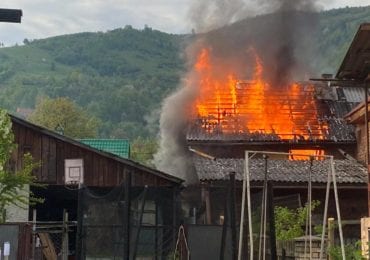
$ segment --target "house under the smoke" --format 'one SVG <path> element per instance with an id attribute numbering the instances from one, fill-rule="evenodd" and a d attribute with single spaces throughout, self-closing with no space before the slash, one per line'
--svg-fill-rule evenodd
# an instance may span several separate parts
<path id="1" fill-rule="evenodd" d="M 206 125 L 207 119 L 201 118 L 190 127 L 187 136 L 187 141 L 192 150 L 198 152 L 193 154 L 193 161 L 200 183 L 202 198 L 202 213 L 198 221 L 207 224 L 216 224 L 221 222 L 224 215 L 224 208 L 225 188 L 228 184 L 229 174 L 234 172 L 237 180 L 237 208 L 240 208 L 242 178 L 245 160 L 245 151 L 269 151 L 302 154 L 318 154 L 333 155 L 334 159 L 343 219 L 357 219 L 367 214 L 367 175 L 366 168 L 355 160 L 357 145 L 354 127 L 346 123 L 342 117 L 363 99 L 361 89 L 328 87 L 322 85 L 315 88 L 313 92 L 304 93 L 305 85 L 300 86 L 303 95 L 313 95 L 317 110 L 317 121 L 325 126 L 325 133 L 319 138 L 309 134 L 316 125 L 306 126 L 308 138 L 300 138 L 284 139 L 273 133 L 267 134 L 263 130 L 259 131 L 238 133 L 223 133 L 219 124 Z M 311 168 L 309 158 L 297 158 L 280 155 L 272 156 L 267 160 L 268 178 L 273 182 L 275 199 L 282 205 L 295 206 L 302 205 L 306 202 L 309 171 L 311 170 L 313 187 L 313 199 L 324 203 L 327 174 L 329 167 L 329 160 L 314 160 Z M 250 166 L 252 190 L 259 192 L 263 184 L 265 168 L 263 158 L 259 155 L 250 160 Z M 336 216 L 333 203 L 329 210 L 329 215 Z M 305 113 L 305 110 L 296 112 L 293 108 L 289 113 Z M 221 120 L 220 124 L 229 123 Z"/>
<path id="2" fill-rule="evenodd" d="M 199 189 L 201 203 L 197 205 L 197 223 L 212 224 L 221 224 L 225 216 L 225 197 L 230 173 L 235 173 L 236 181 L 236 216 L 240 216 L 242 177 L 245 165 L 245 151 L 269 151 L 290 153 L 294 156 L 272 155 L 267 160 L 268 179 L 273 183 L 274 200 L 276 204 L 294 207 L 304 204 L 307 200 L 308 177 L 310 170 L 312 175 L 312 199 L 321 201 L 321 205 L 315 214 L 322 215 L 329 164 L 328 160 L 305 160 L 293 154 L 333 155 L 339 193 L 342 219 L 357 219 L 367 215 L 367 170 L 362 163 L 361 146 L 360 132 L 344 120 L 344 116 L 364 100 L 364 92 L 361 87 L 347 86 L 335 86 L 325 83 L 300 82 L 290 89 L 288 95 L 279 94 L 279 90 L 264 93 L 262 97 L 253 92 L 245 102 L 251 102 L 246 105 L 237 102 L 239 97 L 248 96 L 248 88 L 253 89 L 250 84 L 241 82 L 233 93 L 234 97 L 221 99 L 211 98 L 202 104 L 207 106 L 208 115 L 197 115 L 189 126 L 187 133 L 187 143 L 193 154 L 193 163 L 200 182 Z M 265 176 L 266 162 L 261 155 L 257 155 L 249 160 L 249 167 L 251 174 L 252 193 L 257 194 L 261 190 Z M 285 130 L 274 126 L 279 117 L 287 123 Z M 334 203 L 329 203 L 329 216 L 336 217 Z M 270 110 L 270 115 L 264 114 L 263 110 L 269 106 L 273 106 Z M 359 238 L 359 233 L 346 234 Z M 252 100 L 262 99 L 256 102 L 257 106 L 252 105 Z M 361 39 L 368 43 L 369 37 Z M 350 57 L 356 60 L 356 55 Z M 332 194 L 329 200 L 333 201 Z M 267 124 L 270 119 L 271 125 Z M 288 122 L 293 122 L 293 126 Z"/>

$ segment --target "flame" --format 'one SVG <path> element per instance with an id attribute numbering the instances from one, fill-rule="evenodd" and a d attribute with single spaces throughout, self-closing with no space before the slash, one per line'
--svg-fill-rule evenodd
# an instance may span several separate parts
<path id="1" fill-rule="evenodd" d="M 306 150 L 298 149 L 292 149 L 288 152 L 292 155 L 291 156 L 289 159 L 294 160 L 309 160 L 310 156 L 311 157 L 316 160 L 323 160 L 324 158 L 325 153 L 324 150 L 320 149 L 304 149 Z"/>
<path id="2" fill-rule="evenodd" d="M 252 79 L 247 81 L 239 81 L 233 71 L 228 71 L 228 67 L 220 69 L 221 65 L 212 60 L 211 49 L 203 48 L 200 52 L 194 68 L 199 78 L 199 96 L 195 103 L 193 115 L 200 119 L 202 129 L 209 134 L 247 134 L 268 135 L 274 137 L 278 140 L 323 140 L 328 127 L 318 119 L 318 113 L 313 85 L 301 85 L 297 83 L 292 83 L 285 86 L 272 86 L 264 78 L 264 63 L 254 51 L 254 64 L 252 69 L 253 73 Z"/>

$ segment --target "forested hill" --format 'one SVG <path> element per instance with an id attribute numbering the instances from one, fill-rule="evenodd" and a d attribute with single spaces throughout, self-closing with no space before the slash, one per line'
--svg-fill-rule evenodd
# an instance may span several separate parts
<path id="1" fill-rule="evenodd" d="M 168 34 L 154 30 L 148 27 L 142 30 L 133 29 L 130 25 L 123 28 L 106 32 L 90 33 L 83 33 L 55 37 L 39 40 L 25 40 L 24 45 L 4 48 L 0 48 L 0 106 L 14 111 L 18 108 L 33 108 L 37 98 L 46 95 L 52 98 L 61 96 L 69 97 L 103 122 L 100 132 L 101 137 L 128 138 L 132 139 L 139 136 L 155 136 L 158 131 L 159 111 L 162 99 L 177 87 L 181 74 L 185 69 L 185 62 L 181 57 L 181 53 L 188 40 L 193 36 Z M 317 38 L 319 55 L 315 57 L 318 71 L 335 73 L 359 25 L 363 22 L 370 21 L 370 7 L 336 9 L 319 13 L 319 23 L 320 29 Z M 248 19 L 244 22 L 248 27 Z"/>

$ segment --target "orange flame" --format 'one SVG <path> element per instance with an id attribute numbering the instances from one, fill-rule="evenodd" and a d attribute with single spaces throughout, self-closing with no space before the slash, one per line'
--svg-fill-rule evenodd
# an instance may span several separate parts
<path id="1" fill-rule="evenodd" d="M 314 87 L 311 85 L 300 85 L 296 83 L 292 83 L 285 86 L 276 87 L 269 85 L 263 77 L 264 68 L 262 61 L 255 52 L 255 61 L 252 80 L 246 81 L 239 81 L 234 73 L 224 68 L 220 73 L 215 67 L 219 68 L 219 64 L 212 64 L 211 49 L 204 48 L 200 52 L 195 66 L 195 70 L 199 77 L 199 83 L 200 91 L 199 96 L 195 103 L 195 116 L 202 119 L 202 129 L 209 133 L 236 134 L 263 134 L 273 136 L 281 140 L 323 140 L 327 131 L 327 126 L 318 119 L 317 107 L 314 96 Z"/>

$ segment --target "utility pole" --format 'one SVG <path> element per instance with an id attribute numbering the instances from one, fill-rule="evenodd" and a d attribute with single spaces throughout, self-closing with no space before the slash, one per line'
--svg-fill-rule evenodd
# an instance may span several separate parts
<path id="1" fill-rule="evenodd" d="M 23 10 L 17 9 L 4 9 L 0 8 L 0 22 L 17 23 L 21 23 L 22 11 Z"/>

